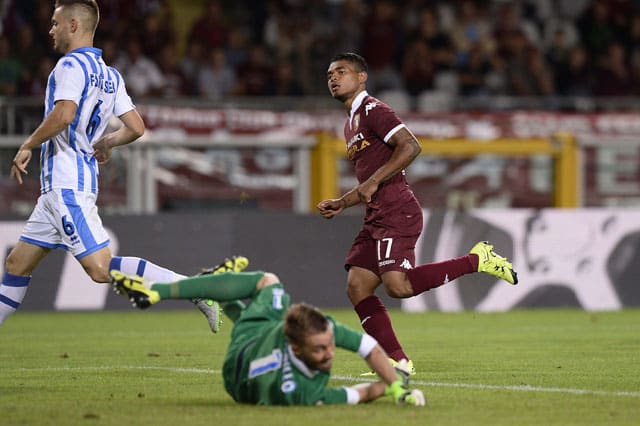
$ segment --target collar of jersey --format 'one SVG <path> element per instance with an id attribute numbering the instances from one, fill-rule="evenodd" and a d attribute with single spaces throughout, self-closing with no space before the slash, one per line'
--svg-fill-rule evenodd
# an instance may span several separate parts
<path id="1" fill-rule="evenodd" d="M 93 53 L 98 55 L 101 56 L 102 52 L 102 50 L 98 48 L 90 46 L 84 46 L 86 47 L 81 47 L 70 51 L 66 54 L 79 53 L 85 53 L 83 52 Z"/>
<path id="2" fill-rule="evenodd" d="M 353 102 L 351 106 L 350 117 L 349 121 L 351 127 L 351 125 L 355 111 L 360 107 L 364 99 L 368 94 L 366 90 L 365 90 L 361 92 L 355 97 Z"/>
<path id="3" fill-rule="evenodd" d="M 313 378 L 319 371 L 315 370 L 311 370 L 307 365 L 294 354 L 290 345 L 287 345 L 287 351 L 291 362 L 301 373 L 310 378 Z"/>

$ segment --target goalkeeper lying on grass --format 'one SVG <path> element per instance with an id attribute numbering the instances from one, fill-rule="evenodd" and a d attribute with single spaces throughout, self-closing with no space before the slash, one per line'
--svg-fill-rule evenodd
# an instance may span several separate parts
<path id="1" fill-rule="evenodd" d="M 227 272 L 193 277 L 169 283 L 154 283 L 147 288 L 139 277 L 127 276 L 116 270 L 111 271 L 111 281 L 116 291 L 128 297 L 136 307 L 145 308 L 164 299 L 182 299 L 205 298 L 221 302 L 227 315 L 234 323 L 230 343 L 223 366 L 223 377 L 226 390 L 237 402 L 266 405 L 290 405 L 353 404 L 372 401 L 386 395 L 391 396 L 396 403 L 417 406 L 426 404 L 422 391 L 408 388 L 408 372 L 402 361 L 395 369 L 389 364 L 387 355 L 377 342 L 370 336 L 351 329 L 322 314 L 318 309 L 303 303 L 290 305 L 290 298 L 275 274 L 266 272 L 241 272 L 248 263 L 247 258 L 237 257 L 225 262 Z M 327 387 L 336 346 L 358 353 L 382 380 L 348 387 Z M 239 300 L 248 298 L 252 301 L 247 307 Z"/>

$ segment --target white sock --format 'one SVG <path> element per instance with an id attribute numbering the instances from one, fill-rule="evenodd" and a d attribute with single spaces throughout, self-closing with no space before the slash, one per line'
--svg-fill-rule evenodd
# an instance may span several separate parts
<path id="1" fill-rule="evenodd" d="M 148 282 L 171 282 L 186 278 L 186 276 L 160 266 L 141 258 L 133 257 L 124 257 L 116 256 L 112 258 L 110 265 L 110 270 L 113 269 L 119 270 L 127 275 L 138 275 Z"/>
<path id="2" fill-rule="evenodd" d="M 31 276 L 18 276 L 6 272 L 3 277 L 2 284 L 0 284 L 0 324 L 2 324 L 6 318 L 15 312 L 22 302 L 25 296 Z"/>

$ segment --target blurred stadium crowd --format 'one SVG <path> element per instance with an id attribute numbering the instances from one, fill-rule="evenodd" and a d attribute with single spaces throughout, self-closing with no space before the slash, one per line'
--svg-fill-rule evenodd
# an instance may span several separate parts
<path id="1" fill-rule="evenodd" d="M 329 58 L 338 51 L 357 51 L 364 55 L 370 66 L 370 90 L 374 93 L 396 90 L 415 98 L 424 93 L 471 97 L 500 96 L 533 97 L 623 97 L 640 95 L 640 0 L 530 0 L 514 1 L 432 0 L 305 0 L 235 1 L 99 0 L 102 15 L 96 45 L 104 50 L 105 60 L 122 72 L 135 99 L 191 97 L 210 101 L 238 97 L 285 96 L 326 96 L 325 74 Z M 0 0 L 0 95 L 43 96 L 47 76 L 58 57 L 52 50 L 49 32 L 52 0 Z M 186 4 L 200 4 L 199 15 L 187 21 L 181 10 Z"/>

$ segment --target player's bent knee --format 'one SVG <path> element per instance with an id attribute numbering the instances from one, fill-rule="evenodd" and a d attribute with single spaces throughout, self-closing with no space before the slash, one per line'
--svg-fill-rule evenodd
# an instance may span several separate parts
<path id="1" fill-rule="evenodd" d="M 85 268 L 85 271 L 92 280 L 97 283 L 109 283 L 109 277 L 108 273 L 107 268 L 95 267 Z"/>
<path id="2" fill-rule="evenodd" d="M 267 272 L 265 272 L 263 276 L 260 280 L 258 284 L 258 288 L 263 288 L 263 287 L 272 285 L 280 283 L 280 280 L 278 276 L 273 273 Z"/>
<path id="3" fill-rule="evenodd" d="M 388 295 L 393 298 L 406 298 L 414 296 L 412 286 L 400 285 L 389 285 L 385 284 L 385 290 Z"/>

